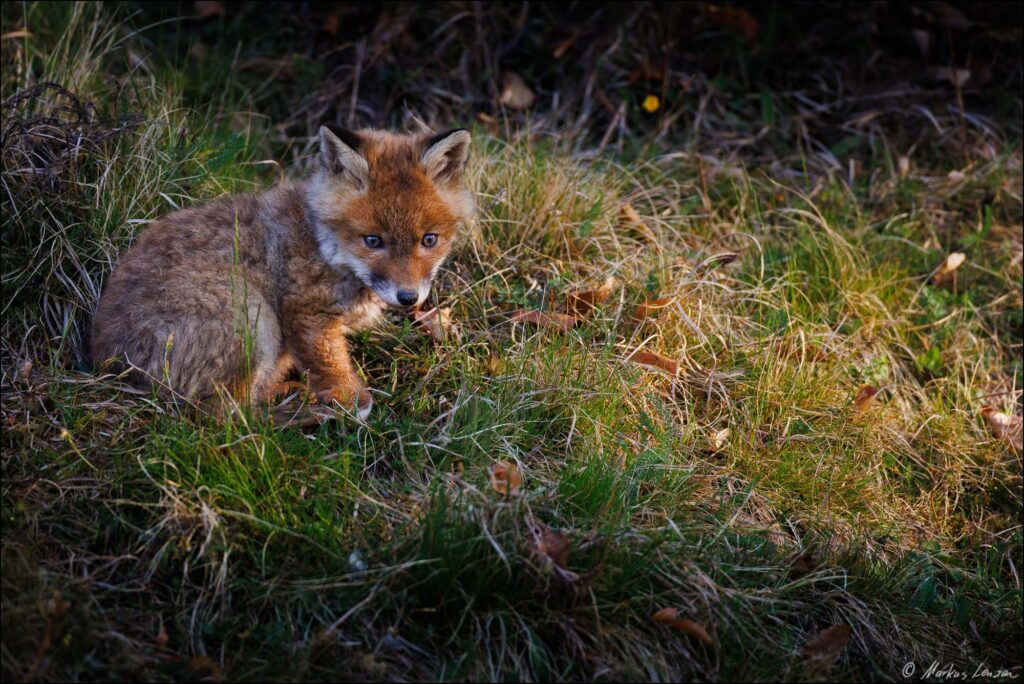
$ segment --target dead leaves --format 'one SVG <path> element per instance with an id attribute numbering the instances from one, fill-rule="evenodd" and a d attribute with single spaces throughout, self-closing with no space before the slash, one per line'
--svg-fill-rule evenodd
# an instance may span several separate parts
<path id="1" fill-rule="evenodd" d="M 855 411 L 859 412 L 863 412 L 870 408 L 873 402 L 874 397 L 878 394 L 879 389 L 871 385 L 862 385 L 859 389 L 853 403 Z"/>
<path id="2" fill-rule="evenodd" d="M 657 315 L 674 301 L 672 297 L 663 297 L 651 300 L 648 300 L 637 306 L 632 315 L 634 320 L 641 321 Z"/>
<path id="3" fill-rule="evenodd" d="M 566 313 L 547 312 L 539 310 L 516 310 L 508 314 L 508 321 L 528 323 L 541 328 L 552 328 L 567 332 L 585 323 L 585 317 L 591 314 L 596 306 L 608 300 L 612 293 L 618 286 L 618 281 L 613 277 L 609 276 L 600 287 L 594 290 L 580 291 L 569 293 L 566 297 L 565 305 Z"/>
<path id="4" fill-rule="evenodd" d="M 545 527 L 539 530 L 539 538 L 536 545 L 536 551 L 541 558 L 547 559 L 560 569 L 566 569 L 571 548 L 571 542 L 565 534 L 560 532 L 555 532 Z"/>
<path id="5" fill-rule="evenodd" d="M 201 19 L 205 19 L 225 13 L 225 7 L 224 3 L 218 0 L 195 0 L 194 5 L 196 15 Z"/>
<path id="6" fill-rule="evenodd" d="M 706 15 L 711 24 L 742 36 L 751 44 L 756 40 L 759 30 L 759 21 L 745 9 L 728 6 L 720 6 L 709 3 L 706 7 Z"/>
<path id="7" fill-rule="evenodd" d="M 937 268 L 932 277 L 932 284 L 938 285 L 951 279 L 956 271 L 966 260 L 966 254 L 959 252 L 952 252 Z"/>
<path id="8" fill-rule="evenodd" d="M 651 617 L 655 622 L 659 622 L 684 633 L 700 641 L 706 645 L 713 647 L 716 646 L 716 642 L 701 624 L 688 618 L 680 617 L 678 609 L 672 608 L 663 608 L 654 613 Z"/>
<path id="9" fill-rule="evenodd" d="M 523 482 L 523 477 L 518 468 L 514 463 L 510 463 L 506 461 L 500 461 L 492 466 L 489 479 L 491 488 L 500 494 L 506 495 L 517 493 Z"/>
<path id="10" fill-rule="evenodd" d="M 654 245 L 657 245 L 660 251 L 660 242 L 650 228 L 646 224 L 632 205 L 628 203 L 625 203 L 620 206 L 619 213 L 619 221 L 622 226 L 631 231 L 636 233 L 646 241 Z"/>
<path id="11" fill-rule="evenodd" d="M 801 650 L 801 657 L 808 672 L 819 675 L 827 674 L 836 663 L 852 636 L 852 630 L 846 625 L 831 625 L 808 638 Z"/>
<path id="12" fill-rule="evenodd" d="M 614 277 L 609 276 L 598 289 L 571 293 L 567 296 L 565 309 L 568 315 L 580 317 L 588 315 L 597 305 L 607 301 L 618 284 Z"/>
<path id="13" fill-rule="evenodd" d="M 981 415 L 995 437 L 1006 442 L 1019 453 L 1024 452 L 1024 419 L 1020 416 L 1013 416 L 996 410 L 990 406 L 986 405 L 981 408 Z"/>
<path id="14" fill-rule="evenodd" d="M 506 71 L 503 76 L 503 86 L 499 98 L 501 104 L 511 109 L 527 109 L 533 104 L 536 98 L 536 94 L 529 88 L 521 76 L 515 72 L 511 71 Z"/>
<path id="15" fill-rule="evenodd" d="M 637 351 L 630 358 L 633 362 L 658 368 L 674 375 L 678 372 L 679 365 L 677 361 L 653 352 L 643 351 Z"/>

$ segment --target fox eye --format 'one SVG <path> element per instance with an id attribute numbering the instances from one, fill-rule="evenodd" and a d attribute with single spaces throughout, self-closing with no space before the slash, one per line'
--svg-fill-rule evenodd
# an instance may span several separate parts
<path id="1" fill-rule="evenodd" d="M 438 238 L 437 234 L 433 233 L 426 233 L 423 237 L 421 241 L 423 246 L 429 248 L 434 247 L 437 243 Z"/>
<path id="2" fill-rule="evenodd" d="M 363 239 L 366 246 L 372 249 L 376 249 L 382 247 L 382 240 L 379 236 L 375 235 L 366 235 Z"/>

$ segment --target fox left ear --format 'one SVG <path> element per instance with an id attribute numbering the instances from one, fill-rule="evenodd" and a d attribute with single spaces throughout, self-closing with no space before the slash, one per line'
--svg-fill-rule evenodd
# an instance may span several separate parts
<path id="1" fill-rule="evenodd" d="M 356 133 L 343 129 L 332 130 L 326 126 L 321 126 L 319 131 L 321 160 L 325 168 L 330 172 L 337 175 L 347 177 L 359 187 L 364 187 L 368 184 L 369 172 L 368 163 L 358 150 L 363 146 L 362 139 Z"/>
<path id="2" fill-rule="evenodd" d="M 425 143 L 425 147 L 421 160 L 429 177 L 435 182 L 454 181 L 460 180 L 463 174 L 470 147 L 471 139 L 470 133 L 465 129 L 456 129 L 428 138 Z"/>

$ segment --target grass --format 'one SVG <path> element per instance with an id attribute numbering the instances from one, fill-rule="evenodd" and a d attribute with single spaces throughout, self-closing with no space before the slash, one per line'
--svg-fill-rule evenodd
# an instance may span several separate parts
<path id="1" fill-rule="evenodd" d="M 274 426 L 251 411 L 218 422 L 154 399 L 86 367 L 84 332 L 106 273 L 143 224 L 174 208 L 274 182 L 272 159 L 291 156 L 298 171 L 313 146 L 301 136 L 281 141 L 242 93 L 255 92 L 229 70 L 201 71 L 148 52 L 149 36 L 94 5 L 4 5 L 3 33 L 27 26 L 30 36 L 4 39 L 2 439 L 2 666 L 5 679 L 289 680 L 326 679 L 608 680 L 895 679 L 909 660 L 922 670 L 934 660 L 971 673 L 980 663 L 1021 673 L 1021 455 L 990 433 L 979 413 L 985 403 L 1019 415 L 1021 384 L 1021 156 L 1019 123 L 942 116 L 908 172 L 899 171 L 897 139 L 863 136 L 853 177 L 826 146 L 781 146 L 769 164 L 672 147 L 658 138 L 624 157 L 579 153 L 582 142 L 477 128 L 470 174 L 482 211 L 431 295 L 461 332 L 435 342 L 400 319 L 355 337 L 354 356 L 378 395 L 368 424 L 337 421 L 310 428 Z M 517 307 L 561 311 L 568 293 L 597 287 L 611 275 L 619 284 L 576 330 L 563 331 L 507 322 Z M 830 625 L 848 625 L 852 638 L 829 670 L 800 655 L 808 639 Z M 651 618 L 666 607 L 704 626 L 714 645 Z M 496 492 L 489 480 L 498 461 L 516 466 L 524 481 L 514 493 Z M 953 281 L 937 287 L 928 276 L 952 250 L 968 255 Z M 630 360 L 641 349 L 678 361 L 672 374 Z M 782 121 L 788 105 L 758 94 L 758 115 Z M 670 297 L 658 314 L 635 320 L 637 305 Z M 62 85 L 16 101 L 9 98 L 46 81 Z M 864 384 L 880 391 L 864 408 L 854 401 Z M 963 163 L 961 122 L 975 157 Z M 622 219 L 628 203 L 641 222 Z M 567 559 L 550 549 L 567 543 Z"/>

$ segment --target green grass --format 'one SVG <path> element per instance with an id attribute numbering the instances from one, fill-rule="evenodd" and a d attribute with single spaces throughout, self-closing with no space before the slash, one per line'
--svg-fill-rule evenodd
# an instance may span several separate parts
<path id="1" fill-rule="evenodd" d="M 723 680 L 824 678 L 800 656 L 806 639 L 830 624 L 849 625 L 853 635 L 828 677 L 896 679 L 906 661 L 1020 669 L 1021 456 L 989 432 L 978 412 L 984 403 L 1018 413 L 1021 378 L 1021 154 L 1018 128 L 1009 127 L 995 154 L 963 169 L 958 156 L 940 156 L 902 178 L 887 152 L 856 148 L 875 175 L 823 174 L 819 156 L 795 153 L 780 163 L 809 171 L 801 179 L 651 147 L 628 161 L 579 159 L 564 145 L 476 133 L 471 178 L 482 211 L 435 288 L 434 302 L 449 308 L 461 334 L 435 343 L 400 319 L 354 339 L 354 356 L 376 392 L 375 411 L 366 425 L 340 420 L 309 428 L 274 426 L 252 410 L 218 421 L 159 401 L 84 366 L 84 332 L 104 278 L 133 233 L 169 209 L 273 182 L 263 161 L 283 152 L 236 83 L 220 69 L 208 74 L 140 54 L 145 41 L 91 6 L 4 6 L 4 33 L 26 22 L 32 37 L 4 40 L 4 98 L 39 81 L 55 81 L 97 106 L 91 136 L 124 127 L 40 180 L 21 171 L 39 146 L 4 148 L 2 666 L 5 679 L 196 681 L 211 659 L 230 679 Z M 568 292 L 596 287 L 610 275 L 620 284 L 576 331 L 539 330 L 506 321 L 516 307 L 559 310 Z M 706 627 L 714 647 L 650 618 L 667 606 Z M 488 477 L 498 461 L 517 465 L 524 483 L 513 495 L 494 491 Z M 928 274 L 956 249 L 969 257 L 952 284 L 932 286 Z M 569 560 L 561 568 L 538 548 L 549 531 L 569 540 Z M 640 348 L 678 360 L 675 376 L 628 360 Z M 672 304 L 639 322 L 631 314 L 642 301 L 667 296 Z M 47 103 L 38 97 L 3 117 L 34 117 Z M 881 390 L 866 410 L 852 404 L 865 383 Z M 640 213 L 643 229 L 619 218 L 627 201 Z M 762 97 L 761 116 L 786 115 Z M 289 140 L 289 151 L 312 149 L 306 140 Z"/>

